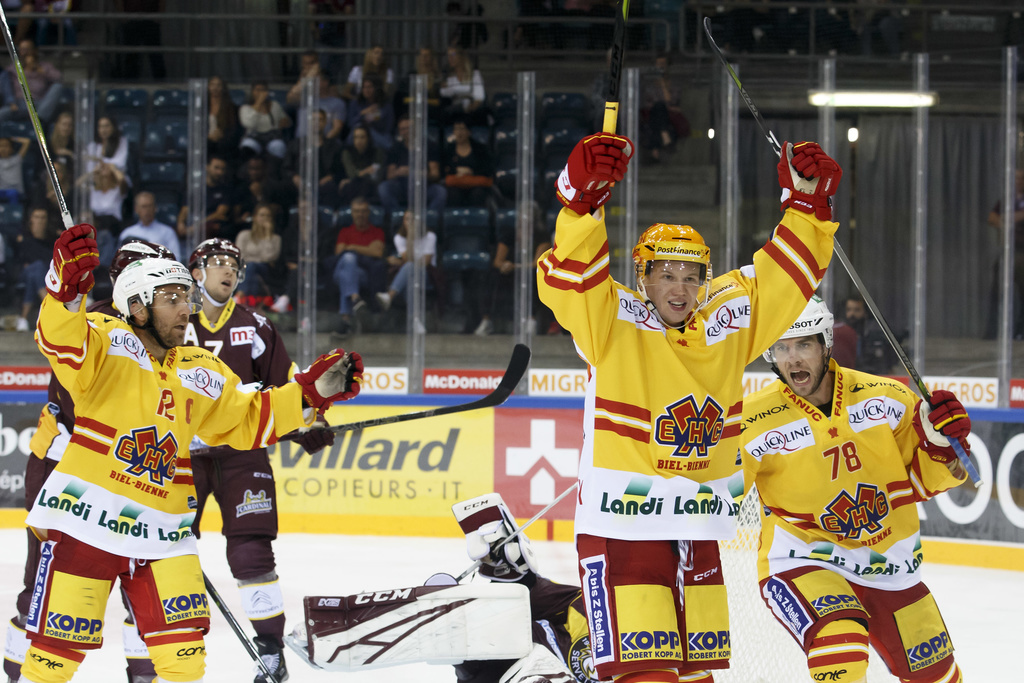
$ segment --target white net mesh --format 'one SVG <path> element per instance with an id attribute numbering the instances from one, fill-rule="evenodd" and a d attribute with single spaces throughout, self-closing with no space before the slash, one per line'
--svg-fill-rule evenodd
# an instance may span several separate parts
<path id="1" fill-rule="evenodd" d="M 760 529 L 760 501 L 755 487 L 746 497 L 741 505 L 736 540 L 720 543 L 720 549 L 724 580 L 728 591 L 732 654 L 729 670 L 714 672 L 715 683 L 797 683 L 811 680 L 802 650 L 781 624 L 776 621 L 758 593 L 757 552 Z M 890 675 L 882 659 L 872 651 L 869 659 L 868 682 L 879 683 L 899 680 Z"/>

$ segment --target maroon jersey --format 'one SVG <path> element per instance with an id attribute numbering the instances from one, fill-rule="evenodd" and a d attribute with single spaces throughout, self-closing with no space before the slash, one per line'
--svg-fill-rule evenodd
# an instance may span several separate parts
<path id="1" fill-rule="evenodd" d="M 274 325 L 263 316 L 229 299 L 217 323 L 211 323 L 203 311 L 191 316 L 183 344 L 200 346 L 208 349 L 220 358 L 245 383 L 256 383 L 263 387 L 284 385 L 290 379 L 292 363 L 279 333 Z M 221 447 L 210 449 L 200 441 L 194 439 L 191 449 L 194 454 L 198 449 L 201 454 L 232 452 L 229 448 Z"/>

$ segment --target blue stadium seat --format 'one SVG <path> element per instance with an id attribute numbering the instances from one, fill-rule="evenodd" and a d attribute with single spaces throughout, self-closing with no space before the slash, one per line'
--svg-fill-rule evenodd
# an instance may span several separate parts
<path id="1" fill-rule="evenodd" d="M 587 96 L 579 93 L 563 92 L 552 92 L 544 95 L 541 100 L 541 119 L 546 122 L 554 118 L 571 119 L 581 126 L 589 126 L 592 119 L 592 111 L 591 104 Z"/>
<path id="2" fill-rule="evenodd" d="M 514 124 L 517 116 L 517 94 L 509 92 L 499 92 L 492 97 L 491 110 L 493 116 L 496 124 L 498 124 L 510 121 Z"/>
<path id="3" fill-rule="evenodd" d="M 434 210 L 428 210 L 426 216 L 426 226 L 427 230 L 432 231 L 438 234 L 440 227 L 440 215 L 438 211 Z M 392 212 L 390 219 L 391 232 L 396 233 L 404 217 L 405 210 L 396 210 Z"/>
<path id="4" fill-rule="evenodd" d="M 0 225 L 4 230 L 5 233 L 16 234 L 20 231 L 24 217 L 24 209 L 21 204 L 13 203 L 0 203 Z M 9 228 L 13 228 L 13 233 L 9 233 Z"/>
<path id="5" fill-rule="evenodd" d="M 514 230 L 516 226 L 516 222 L 517 210 L 514 208 L 497 210 L 495 217 L 495 228 L 498 235 L 502 234 L 506 231 L 511 229 Z"/>
<path id="6" fill-rule="evenodd" d="M 153 92 L 153 97 L 152 104 L 155 115 L 170 113 L 184 113 L 188 108 L 188 91 L 181 89 L 158 89 Z"/>
<path id="7" fill-rule="evenodd" d="M 480 207 L 473 207 L 469 208 L 449 208 L 444 211 L 444 227 L 446 235 L 469 234 L 484 235 L 488 240 L 491 233 L 490 211 L 486 208 Z"/>
<path id="8" fill-rule="evenodd" d="M 165 202 L 157 205 L 156 212 L 156 216 L 157 220 L 173 227 L 177 224 L 177 216 L 180 208 L 176 202 Z"/>
<path id="9" fill-rule="evenodd" d="M 183 188 L 186 180 L 185 164 L 181 162 L 145 162 L 140 165 L 140 179 L 143 189 L 148 189 L 152 186 L 174 187 Z"/>
<path id="10" fill-rule="evenodd" d="M 245 103 L 249 95 L 249 92 L 243 89 L 233 88 L 229 90 L 229 94 L 232 101 L 235 105 L 239 107 Z"/>
<path id="11" fill-rule="evenodd" d="M 144 141 L 143 154 L 148 160 L 161 159 L 181 159 L 185 157 L 188 146 L 188 128 L 186 120 L 176 120 L 169 119 L 156 122 L 147 127 Z"/>
<path id="12" fill-rule="evenodd" d="M 578 141 L 587 136 L 588 131 L 580 127 L 564 127 L 560 128 L 545 128 L 541 133 L 541 146 L 542 156 L 550 160 L 554 157 L 559 159 L 559 163 L 563 165 Z"/>
<path id="13" fill-rule="evenodd" d="M 144 116 L 149 102 L 149 93 L 145 89 L 137 88 L 112 88 L 107 90 L 103 98 L 105 112 L 116 116 L 118 112 L 130 111 Z"/>
<path id="14" fill-rule="evenodd" d="M 141 116 L 127 113 L 122 113 L 116 117 L 117 123 L 122 135 L 137 147 L 141 145 L 143 138 L 143 121 Z"/>
<path id="15" fill-rule="evenodd" d="M 494 152 L 498 158 L 511 155 L 515 156 L 518 143 L 519 132 L 514 122 L 506 122 L 496 126 L 494 132 Z"/>
<path id="16" fill-rule="evenodd" d="M 35 131 L 31 122 L 24 120 L 8 120 L 0 122 L 0 137 L 26 137 L 32 140 L 36 140 Z"/>
<path id="17" fill-rule="evenodd" d="M 383 228 L 387 227 L 385 220 L 387 217 L 383 208 L 379 206 L 370 205 L 370 223 L 375 226 Z M 352 225 L 351 208 L 347 206 L 338 209 L 335 218 L 338 229 Z"/>

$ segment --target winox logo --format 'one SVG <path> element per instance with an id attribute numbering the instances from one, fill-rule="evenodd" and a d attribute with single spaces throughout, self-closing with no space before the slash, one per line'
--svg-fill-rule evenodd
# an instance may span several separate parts
<path id="1" fill-rule="evenodd" d="M 884 492 L 880 491 L 876 486 L 860 483 L 857 488 L 856 499 L 844 490 L 826 507 L 826 512 L 820 516 L 821 527 L 829 532 L 852 539 L 859 539 L 865 530 L 870 536 L 884 529 L 881 522 L 888 515 L 889 505 Z"/>
<path id="2" fill-rule="evenodd" d="M 706 344 L 710 346 L 725 339 L 742 328 L 749 328 L 751 313 L 751 305 L 748 297 L 742 297 L 726 302 L 711 313 L 705 323 L 705 330 Z"/>
<path id="3" fill-rule="evenodd" d="M 177 444 L 173 434 L 169 432 L 161 437 L 153 426 L 133 430 L 119 439 L 114 450 L 115 457 L 130 465 L 124 472 L 136 477 L 148 476 L 150 483 L 160 486 L 174 478 L 177 449 Z"/>
<path id="4" fill-rule="evenodd" d="M 952 649 L 947 632 L 943 630 L 941 633 L 906 650 L 908 662 L 912 671 L 916 671 L 926 667 L 936 662 L 950 654 Z"/>
<path id="5" fill-rule="evenodd" d="M 206 594 L 189 593 L 162 600 L 162 604 L 165 618 L 168 623 L 209 615 L 208 600 Z"/>
<path id="6" fill-rule="evenodd" d="M 657 418 L 655 425 L 655 440 L 659 445 L 673 446 L 677 449 L 670 455 L 677 457 L 687 457 L 693 452 L 699 457 L 703 458 L 708 456 L 709 449 L 719 442 L 724 426 L 724 412 L 721 406 L 710 397 L 706 397 L 702 406 L 698 408 L 692 394 L 666 408 L 666 412 Z"/>

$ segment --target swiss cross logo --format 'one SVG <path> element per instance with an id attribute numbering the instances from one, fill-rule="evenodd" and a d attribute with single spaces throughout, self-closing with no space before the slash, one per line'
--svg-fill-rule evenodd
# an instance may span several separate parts
<path id="1" fill-rule="evenodd" d="M 120 460 L 130 465 L 124 472 L 136 477 L 148 476 L 150 483 L 160 486 L 174 478 L 177 449 L 177 444 L 171 432 L 159 438 L 154 426 L 133 430 L 119 439 L 113 453 Z"/>
<path id="2" fill-rule="evenodd" d="M 888 515 L 889 505 L 884 493 L 874 486 L 860 483 L 857 488 L 855 501 L 845 489 L 826 507 L 826 513 L 821 515 L 821 527 L 829 532 L 852 539 L 858 539 L 865 530 L 870 536 L 884 529 L 880 522 Z"/>
<path id="3" fill-rule="evenodd" d="M 667 407 L 666 412 L 656 419 L 654 439 L 658 444 L 677 448 L 671 455 L 678 457 L 688 457 L 694 451 L 697 457 L 707 457 L 710 448 L 719 442 L 724 426 L 724 411 L 709 395 L 699 409 L 692 395 Z"/>
<path id="4" fill-rule="evenodd" d="M 495 489 L 518 515 L 529 516 L 554 500 L 557 496 L 576 482 L 582 438 L 583 410 L 548 411 L 525 409 L 496 409 L 495 414 Z M 556 505 L 550 519 L 572 520 L 574 513 L 573 501 L 570 497 Z"/>

